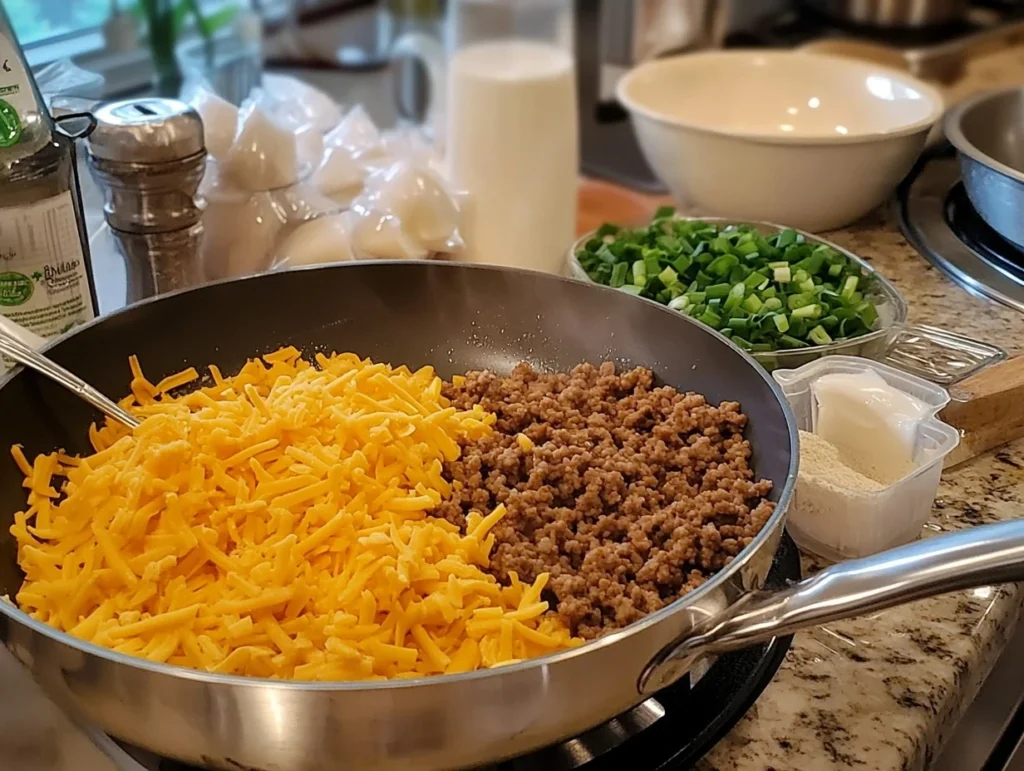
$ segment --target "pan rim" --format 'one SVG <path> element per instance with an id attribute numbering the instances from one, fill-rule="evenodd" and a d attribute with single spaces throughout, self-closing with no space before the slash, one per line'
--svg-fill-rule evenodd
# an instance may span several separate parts
<path id="1" fill-rule="evenodd" d="M 36 633 L 81 652 L 101 658 L 113 664 L 125 665 L 158 675 L 235 688 L 267 688 L 308 692 L 379 692 L 456 685 L 508 674 L 520 674 L 536 669 L 543 669 L 618 643 L 664 621 L 729 581 L 759 552 L 783 522 L 795 490 L 799 460 L 797 423 L 789 403 L 781 387 L 759 363 L 725 336 L 696 321 L 652 300 L 633 295 L 629 300 L 645 303 L 679 321 L 684 321 L 715 337 L 741 356 L 775 396 L 783 411 L 791 453 L 786 475 L 775 509 L 752 542 L 740 552 L 732 562 L 694 590 L 683 595 L 659 610 L 617 631 L 575 647 L 542 655 L 511 664 L 455 674 L 426 675 L 416 678 L 375 681 L 326 681 L 282 680 L 211 672 L 149 660 L 116 651 L 73 636 L 31 617 L 11 602 L 0 600 L 0 614 Z M 92 320 L 47 343 L 40 350 L 45 352 L 83 331 L 142 306 L 216 286 L 243 281 L 271 280 L 275 273 L 340 270 L 378 265 L 420 267 L 428 265 L 442 270 L 521 274 L 584 287 L 589 291 L 622 296 L 619 290 L 573 278 L 542 273 L 521 268 L 450 262 L 391 260 L 365 260 L 309 266 L 222 280 L 149 298 Z M 18 366 L 0 380 L 0 390 L 22 374 L 23 368 Z M 17 659 L 17 651 L 5 642 Z"/>
<path id="2" fill-rule="evenodd" d="M 985 166 L 1018 184 L 1024 182 L 1024 172 L 1009 166 L 983 151 L 967 137 L 963 130 L 963 119 L 978 106 L 986 102 L 1003 97 L 1011 93 L 1024 91 L 1020 85 L 1005 88 L 990 89 L 967 99 L 953 107 L 946 115 L 943 121 L 943 127 L 948 140 L 958 152 L 968 159 Z"/>

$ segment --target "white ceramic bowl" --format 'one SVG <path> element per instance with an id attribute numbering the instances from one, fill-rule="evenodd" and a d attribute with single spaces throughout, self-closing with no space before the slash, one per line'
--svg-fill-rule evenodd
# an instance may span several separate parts
<path id="1" fill-rule="evenodd" d="M 942 96 L 934 88 L 897 70 L 853 59 L 803 52 L 718 51 L 683 55 L 649 62 L 630 71 L 618 84 L 618 99 L 630 111 L 641 148 L 649 163 L 679 203 L 704 213 L 746 220 L 779 222 L 811 232 L 844 226 L 864 215 L 885 199 L 915 163 L 930 129 L 943 112 Z"/>

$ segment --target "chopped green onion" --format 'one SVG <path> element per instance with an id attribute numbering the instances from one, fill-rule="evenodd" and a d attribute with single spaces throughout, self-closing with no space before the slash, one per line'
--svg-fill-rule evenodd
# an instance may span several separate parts
<path id="1" fill-rule="evenodd" d="M 698 317 L 698 320 L 707 325 L 717 329 L 721 326 L 722 320 L 720 316 L 712 310 L 708 309 Z"/>
<path id="2" fill-rule="evenodd" d="M 856 290 L 859 282 L 858 276 L 850 276 L 845 279 L 840 295 L 844 299 L 850 299 Z"/>
<path id="3" fill-rule="evenodd" d="M 732 286 L 727 298 L 724 302 L 723 306 L 725 310 L 731 310 L 738 307 L 742 302 L 744 298 L 746 289 L 745 285 L 741 281 Z"/>
<path id="4" fill-rule="evenodd" d="M 813 304 L 817 301 L 813 294 L 805 293 L 790 295 L 787 299 L 787 305 L 790 310 L 795 310 L 801 307 Z"/>
<path id="5" fill-rule="evenodd" d="M 769 277 L 765 276 L 758 272 L 753 272 L 742 279 L 736 279 L 738 280 L 742 280 L 745 285 L 749 289 L 760 291 L 766 289 L 770 281 Z"/>
<path id="6" fill-rule="evenodd" d="M 724 298 L 728 296 L 732 287 L 728 284 L 714 284 L 706 287 L 705 290 L 708 298 Z"/>
<path id="7" fill-rule="evenodd" d="M 817 325 L 808 334 L 808 338 L 815 343 L 819 345 L 824 345 L 832 342 L 832 339 L 822 325 Z"/>
<path id="8" fill-rule="evenodd" d="M 870 329 L 873 327 L 878 317 L 877 311 L 874 305 L 869 302 L 863 302 L 857 306 L 856 311 L 866 327 Z"/>
<path id="9" fill-rule="evenodd" d="M 638 260 L 632 264 L 632 270 L 633 284 L 639 287 L 643 287 L 646 283 L 647 277 L 646 267 L 644 261 Z"/>
<path id="10" fill-rule="evenodd" d="M 623 287 L 629 267 L 628 263 L 623 262 L 621 263 L 617 263 L 613 268 L 609 283 L 609 285 L 615 288 Z"/>
<path id="11" fill-rule="evenodd" d="M 801 340 L 788 334 L 784 334 L 780 336 L 779 341 L 782 347 L 787 348 L 797 348 L 808 347 L 808 343 Z"/>
<path id="12" fill-rule="evenodd" d="M 668 287 L 678 282 L 678 273 L 670 267 L 665 267 L 658 275 L 659 278 L 666 287 Z"/>
<path id="13" fill-rule="evenodd" d="M 715 258 L 707 267 L 708 273 L 720 277 L 726 277 L 733 269 L 739 265 L 739 258 L 732 254 L 728 253 Z"/>
<path id="14" fill-rule="evenodd" d="M 645 272 L 648 277 L 656 276 L 660 270 L 659 260 L 657 254 L 654 250 L 644 250 L 643 260 L 645 268 Z"/>
<path id="15" fill-rule="evenodd" d="M 878 328 L 876 281 L 872 273 L 848 255 L 824 243 L 810 241 L 791 229 L 772 233 L 748 225 L 719 225 L 679 218 L 671 207 L 664 207 L 649 225 L 639 228 L 622 228 L 608 223 L 579 246 L 574 257 L 591 280 L 633 295 L 649 298 L 733 336 L 743 348 L 756 352 L 796 348 L 822 344 L 814 338 L 849 339 Z"/>
<path id="16" fill-rule="evenodd" d="M 820 305 L 816 304 L 809 304 L 797 308 L 792 311 L 792 316 L 796 318 L 816 318 L 820 315 L 821 309 Z"/>
<path id="17" fill-rule="evenodd" d="M 795 230 L 790 229 L 786 229 L 779 234 L 775 245 L 780 248 L 784 248 L 797 242 L 798 234 Z"/>

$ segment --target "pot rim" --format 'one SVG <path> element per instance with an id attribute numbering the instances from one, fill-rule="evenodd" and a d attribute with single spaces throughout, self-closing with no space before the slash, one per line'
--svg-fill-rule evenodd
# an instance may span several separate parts
<path id="1" fill-rule="evenodd" d="M 1004 164 L 983 152 L 964 135 L 962 126 L 964 118 L 979 105 L 1005 96 L 1012 93 L 1021 93 L 1024 89 L 1018 85 L 984 92 L 967 99 L 950 109 L 943 121 L 943 127 L 946 137 L 959 154 L 1005 176 L 1018 183 L 1024 183 L 1024 173 Z"/>

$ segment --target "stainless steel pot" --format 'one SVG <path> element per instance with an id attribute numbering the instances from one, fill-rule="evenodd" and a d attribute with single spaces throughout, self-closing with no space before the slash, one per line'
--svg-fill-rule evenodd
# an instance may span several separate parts
<path id="1" fill-rule="evenodd" d="M 986 223 L 1001 235 L 1024 250 L 1024 88 L 1014 87 L 1007 89 L 983 94 L 967 100 L 949 111 L 944 121 L 945 135 L 958 152 L 963 183 L 972 204 Z"/>
<path id="2" fill-rule="evenodd" d="M 668 383 L 702 392 L 711 400 L 737 399 L 748 415 L 755 473 L 773 480 L 777 510 L 759 535 L 730 565 L 700 588 L 636 624 L 574 650 L 487 671 L 383 683 L 285 682 L 211 674 L 148 662 L 76 640 L 0 601 L 0 638 L 53 698 L 101 729 L 141 748 L 209 768 L 261 771 L 462 769 L 529 752 L 604 722 L 680 676 L 699 656 L 728 650 L 800 628 L 963 587 L 1024 578 L 1024 520 L 922 541 L 867 560 L 840 564 L 780 593 L 759 593 L 783 529 L 797 468 L 795 422 L 777 386 L 749 357 L 719 335 L 677 313 L 613 290 L 535 273 L 455 264 L 411 263 L 352 263 L 335 267 L 270 274 L 157 298 L 86 326 L 47 347 L 47 354 L 106 393 L 121 393 L 129 375 L 124 360 L 136 352 L 154 377 L 212 361 L 231 372 L 256 351 L 281 344 L 352 351 L 383 361 L 435 365 L 443 376 L 475 366 L 507 371 L 519 359 L 561 370 L 580 361 L 608 359 L 650 366 Z M 83 452 L 92 410 L 68 391 L 30 372 L 18 371 L 0 384 L 0 446 L 22 441 L 29 455 L 61 446 L 72 452 Z M 10 461 L 0 464 L 0 594 L 14 595 L 22 580 L 8 524 L 23 504 L 20 474 Z"/>
<path id="3" fill-rule="evenodd" d="M 963 18 L 969 5 L 968 0 L 802 0 L 805 5 L 832 19 L 840 22 L 874 27 L 899 29 L 932 27 L 955 22 Z"/>

